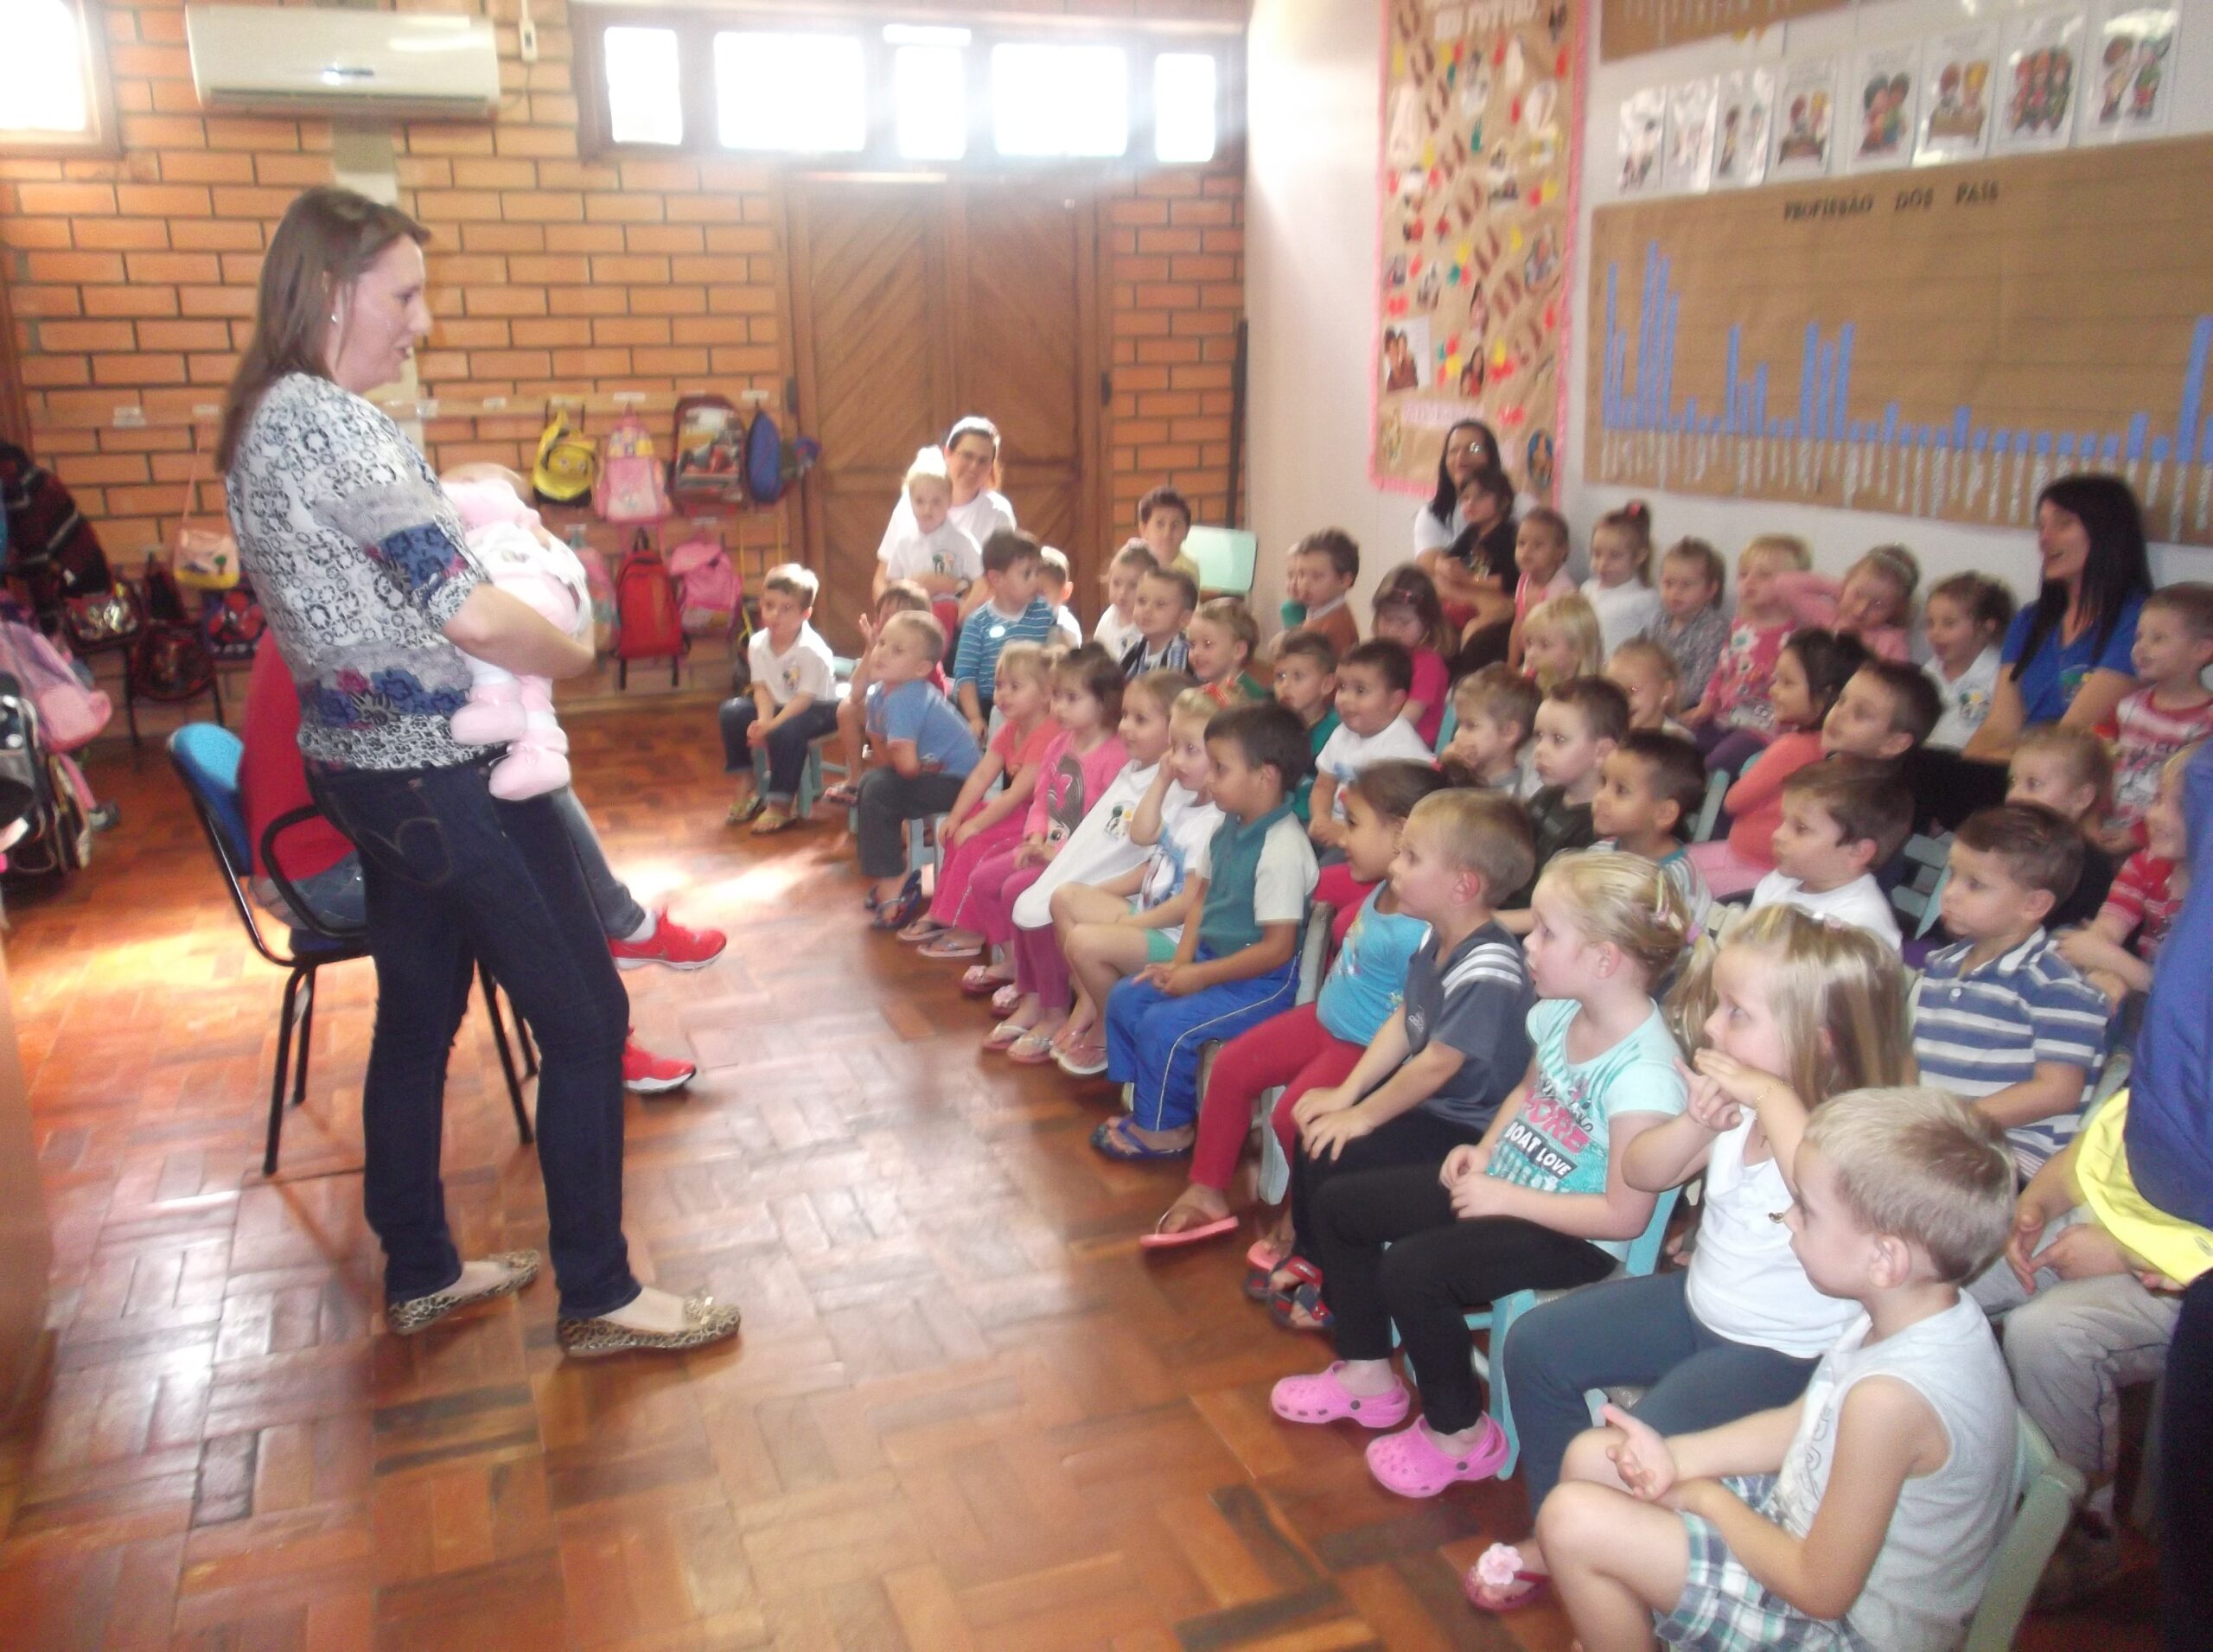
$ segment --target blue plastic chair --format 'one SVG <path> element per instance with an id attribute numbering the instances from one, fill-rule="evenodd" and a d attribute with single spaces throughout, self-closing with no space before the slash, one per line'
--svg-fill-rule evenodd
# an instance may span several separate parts
<path id="1" fill-rule="evenodd" d="M 820 741 L 810 744 L 793 801 L 794 819 L 805 820 L 810 818 L 814 805 L 825 789 L 824 761 Z M 767 796 L 769 780 L 769 758 L 765 748 L 756 746 L 751 750 L 750 758 L 756 796 Z"/>
<path id="2" fill-rule="evenodd" d="M 256 952 L 267 962 L 286 971 L 263 1165 L 265 1177 L 277 1170 L 288 1078 L 291 1080 L 291 1106 L 302 1106 L 307 1086 L 316 971 L 324 966 L 367 956 L 366 929 L 341 930 L 321 922 L 278 867 L 274 848 L 284 832 L 319 816 L 311 806 L 291 810 L 269 822 L 262 836 L 259 859 L 297 923 L 282 949 L 265 936 L 246 889 L 254 863 L 238 782 L 243 748 L 239 737 L 218 724 L 194 723 L 175 730 L 169 743 L 169 756 L 213 852 L 235 909 Z M 478 974 L 520 1138 L 526 1145 L 533 1139 L 494 984 L 488 968 L 479 962 Z M 525 1056 L 525 1076 L 538 1071 L 534 1051 L 519 1017 L 516 1031 Z"/>
<path id="3" fill-rule="evenodd" d="M 1438 756 L 1442 758 L 1457 730 L 1457 707 L 1448 699 L 1440 724 L 1438 733 L 1432 749 Z"/>

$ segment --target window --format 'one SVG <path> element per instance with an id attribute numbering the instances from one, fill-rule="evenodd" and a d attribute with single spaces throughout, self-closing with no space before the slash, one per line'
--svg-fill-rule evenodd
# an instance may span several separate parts
<path id="1" fill-rule="evenodd" d="M 604 62 L 610 138 L 616 144 L 680 144 L 685 137 L 677 33 L 673 29 L 614 26 L 604 32 Z"/>
<path id="2" fill-rule="evenodd" d="M 996 148 L 1002 156 L 1113 157 L 1127 150 L 1129 128 L 1127 54 L 1119 47 L 1002 42 L 992 50 L 992 113 Z"/>
<path id="3" fill-rule="evenodd" d="M 967 31 L 902 30 L 895 27 L 885 30 L 887 41 L 894 41 L 892 89 L 898 153 L 909 159 L 959 159 L 966 152 L 968 119 L 966 77 Z M 954 41 L 896 41 L 902 35 L 958 35 Z"/>
<path id="4" fill-rule="evenodd" d="M 1163 53 L 1154 60 L 1154 144 L 1156 159 L 1164 163 L 1202 163 L 1212 160 L 1216 150 L 1216 65 L 1211 54 Z"/>
<path id="5" fill-rule="evenodd" d="M 807 153 L 858 152 L 866 146 L 868 126 L 861 40 L 849 35 L 724 32 L 714 38 L 714 73 L 719 139 L 725 148 Z"/>
<path id="6" fill-rule="evenodd" d="M 100 20 L 77 0 L 0 0 L 0 37 L 9 43 L 0 60 L 0 144 L 11 150 L 85 151 L 112 149 L 111 105 Z"/>

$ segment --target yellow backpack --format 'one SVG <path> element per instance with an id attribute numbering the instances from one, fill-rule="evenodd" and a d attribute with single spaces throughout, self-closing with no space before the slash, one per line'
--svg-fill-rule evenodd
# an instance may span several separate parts
<path id="1" fill-rule="evenodd" d="M 556 407 L 540 437 L 533 472 L 533 485 L 541 502 L 571 505 L 587 498 L 594 486 L 598 469 L 597 443 L 571 426 L 566 411 Z"/>

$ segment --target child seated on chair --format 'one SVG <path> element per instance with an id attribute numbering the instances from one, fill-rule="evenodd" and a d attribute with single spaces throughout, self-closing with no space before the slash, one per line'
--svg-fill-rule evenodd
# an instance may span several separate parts
<path id="1" fill-rule="evenodd" d="M 1390 758 L 1430 762 L 1433 756 L 1413 727 L 1400 717 L 1413 683 L 1413 660 L 1407 650 L 1397 642 L 1373 639 L 1355 647 L 1337 662 L 1336 708 L 1341 723 L 1315 760 L 1315 780 L 1309 800 L 1308 832 L 1317 848 L 1341 848 L 1345 820 L 1338 793 L 1371 762 Z"/>
<path id="2" fill-rule="evenodd" d="M 1633 1408 L 1638 1420 L 1665 1437 L 1710 1428 L 1797 1399 L 1817 1362 L 1849 1325 L 1855 1306 L 1820 1292 L 1807 1277 L 1775 1215 L 1791 1200 L 1784 1174 L 1809 1113 L 1844 1090 L 1903 1082 L 1910 1073 L 1906 977 L 1897 956 L 1862 930 L 1772 907 L 1736 925 L 1721 947 L 1686 969 L 1668 1009 L 1687 1043 L 1697 1045 L 1687 1111 L 1651 1132 L 1636 1172 L 1655 1193 L 1704 1173 L 1699 1235 L 1687 1267 L 1598 1284 L 1539 1305 L 1515 1319 L 1494 1361 L 1496 1380 L 1508 1395 L 1532 1520 L 1559 1479 L 1564 1452 L 1589 1424 L 1585 1390 L 1635 1385 L 1646 1390 Z M 1485 1611 L 1508 1611 L 1532 1601 L 1544 1584 L 1546 1558 L 1534 1535 L 1487 1550 L 1463 1582 L 1469 1598 Z"/>
<path id="3" fill-rule="evenodd" d="M 1223 710 L 1207 726 L 1212 800 L 1225 818 L 1208 851 L 1209 876 L 1205 903 L 1195 922 L 1186 923 L 1175 959 L 1116 985 L 1106 1005 L 1109 1078 L 1132 1085 L 1132 1111 L 1100 1126 L 1090 1138 L 1095 1149 L 1109 1158 L 1129 1160 L 1179 1156 L 1191 1147 L 1199 1059 L 1204 1042 L 1229 1038 L 1291 1005 L 1297 992 L 1298 943 L 1317 872 L 1313 854 L 1288 805 L 1309 763 L 1307 731 L 1291 711 L 1271 700 Z"/>
<path id="4" fill-rule="evenodd" d="M 838 711 L 839 747 L 845 778 L 823 793 L 823 801 L 834 807 L 850 808 L 857 802 L 858 781 L 865 761 L 867 692 L 873 679 L 873 647 L 887 620 L 896 612 L 932 612 L 932 606 L 922 588 L 912 581 L 890 582 L 875 601 L 873 617 L 862 615 L 857 622 L 863 647 L 848 682 L 841 686 Z M 941 663 L 934 666 L 928 682 L 942 694 L 949 686 Z"/>
<path id="5" fill-rule="evenodd" d="M 1200 573 L 1199 564 L 1183 549 L 1195 520 L 1189 500 L 1171 485 L 1164 483 L 1149 490 L 1138 501 L 1138 514 L 1139 534 L 1160 568 L 1171 568 L 1189 577 L 1195 590 Z"/>
<path id="6" fill-rule="evenodd" d="M 1375 640 L 1396 642 L 1406 650 L 1413 665 L 1407 699 L 1398 715 L 1415 730 L 1425 749 L 1434 752 L 1450 692 L 1451 674 L 1445 654 L 1453 646 L 1453 634 L 1444 616 L 1434 584 L 1419 568 L 1405 564 L 1387 577 L 1374 599 L 1372 634 Z"/>
<path id="7" fill-rule="evenodd" d="M 2213 662 L 2213 584 L 2187 583 L 2164 586 L 2149 594 L 2142 606 L 2131 660 L 2145 686 L 2125 698 L 2115 710 L 2116 733 L 2111 810 L 2101 844 L 2110 852 L 2125 855 L 2143 844 L 2143 819 L 2156 793 L 2162 768 L 2178 752 L 2213 734 L 2213 693 L 2203 686 L 2203 673 Z"/>
<path id="8" fill-rule="evenodd" d="M 2112 757 L 2106 743 L 2091 731 L 2059 724 L 2038 724 L 2022 729 L 2007 764 L 2006 803 L 2029 802 L 2047 806 L 2077 825 L 2084 841 L 2082 868 L 2072 894 L 2063 897 L 2044 921 L 2048 929 L 2057 931 L 2093 921 L 2102 906 L 2114 877 L 2116 862 L 2101 843 L 2106 803 L 2112 779 Z"/>
<path id="9" fill-rule="evenodd" d="M 1703 696 L 1730 636 L 1731 625 L 1722 605 L 1726 565 L 1711 544 L 1697 538 L 1684 538 L 1673 544 L 1661 558 L 1659 585 L 1661 612 L 1648 624 L 1642 635 L 1667 651 L 1674 663 L 1678 681 L 1678 700 L 1670 711 L 1680 716 Z"/>
<path id="10" fill-rule="evenodd" d="M 1190 668 L 1186 628 L 1198 603 L 1196 579 L 1178 567 L 1158 566 L 1140 575 L 1132 610 L 1138 637 L 1126 648 L 1119 663 L 1126 678 L 1132 680 L 1159 669 L 1186 673 Z"/>
<path id="11" fill-rule="evenodd" d="M 1307 534 L 1294 545 L 1285 559 L 1285 601 L 1281 610 L 1286 635 L 1279 640 L 1279 660 L 1282 642 L 1302 632 L 1320 637 L 1329 644 L 1334 656 L 1342 656 L 1361 641 L 1357 622 L 1348 600 L 1361 570 L 1359 545 L 1343 530 L 1331 527 Z"/>
<path id="12" fill-rule="evenodd" d="M 1274 698 L 1295 712 L 1308 730 L 1311 751 L 1316 762 L 1341 724 L 1335 705 L 1338 655 L 1328 637 L 1317 631 L 1294 630 L 1279 638 L 1273 667 Z M 1294 794 L 1292 808 L 1303 825 L 1311 820 L 1311 794 L 1314 778 L 1311 773 Z"/>
<path id="13" fill-rule="evenodd" d="M 1520 799 L 1533 794 L 1538 785 L 1530 760 L 1536 715 L 1544 697 L 1531 680 L 1502 662 L 1496 662 L 1460 679 L 1452 690 L 1456 729 L 1442 758 L 1455 769 L 1456 783 L 1469 784 Z"/>
<path id="14" fill-rule="evenodd" d="M 1241 598 L 1225 596 L 1204 601 L 1186 626 L 1188 667 L 1217 708 L 1267 698 L 1266 692 L 1247 667 L 1253 660 L 1260 641 L 1257 622 Z"/>
<path id="15" fill-rule="evenodd" d="M 1575 1633 L 1591 1651 L 1666 1640 L 1680 1645 L 1931 1652 L 1958 1646 L 1987 1584 L 2014 1495 L 2018 1421 L 2004 1363 L 1981 1313 L 1960 1291 L 2005 1244 L 2012 1214 L 2012 1172 L 1995 1127 L 1938 1088 L 1865 1088 L 1837 1096 L 1813 1114 L 1788 1172 L 1792 1248 L 1815 1287 L 1864 1310 L 1823 1357 L 1798 1401 L 1718 1427 L 1668 1438 L 1609 1405 L 1606 1426 L 1577 1438 L 1537 1521 L 1543 1549 Z"/>
<path id="16" fill-rule="evenodd" d="M 2077 967 L 2117 1011 L 2133 995 L 2148 992 L 2158 954 L 2188 891 L 2190 873 L 2181 799 L 2184 773 L 2197 747 L 2191 745 L 2170 758 L 2163 768 L 2154 800 L 2142 819 L 2146 845 L 2129 856 L 2114 878 L 2096 918 L 2091 924 L 2060 934 L 2056 941 L 2062 957 Z"/>
<path id="17" fill-rule="evenodd" d="M 1387 877 L 1407 819 L 1424 798 L 1446 787 L 1445 776 L 1426 765 L 1390 759 L 1370 766 L 1348 787 L 1347 864 L 1369 890 L 1363 900 L 1336 911 L 1332 926 L 1339 948 L 1314 1002 L 1289 1009 L 1240 1036 L 1217 1052 L 1202 1102 L 1189 1183 L 1142 1245 L 1179 1245 L 1234 1229 L 1226 1196 L 1252 1126 L 1255 1101 L 1268 1089 L 1282 1088 L 1269 1120 L 1286 1164 L 1295 1163 L 1298 1148 L 1293 1109 L 1311 1089 L 1342 1083 L 1400 1009 L 1412 955 L 1429 936 L 1428 922 L 1405 910 Z M 1255 1246 L 1247 1259 L 1264 1282 L 1289 1253 L 1288 1228 Z"/>
<path id="18" fill-rule="evenodd" d="M 1096 883 L 1065 884 L 1051 896 L 1055 940 L 1076 985 L 1076 999 L 1067 1024 L 1082 1035 L 1067 1034 L 1055 1043 L 1052 1057 L 1072 1077 L 1089 1077 L 1106 1071 L 1106 1054 L 1100 1013 L 1116 984 L 1149 966 L 1172 960 L 1186 923 L 1202 908 L 1209 875 L 1208 848 L 1223 818 L 1211 800 L 1206 728 L 1219 708 L 1202 689 L 1183 692 L 1170 711 L 1170 748 L 1132 819 L 1131 837 L 1151 846 L 1145 861 L 1116 878 Z"/>
<path id="19" fill-rule="evenodd" d="M 1813 915 L 1856 924 L 1893 947 L 1902 939 L 1893 906 L 1874 873 L 1897 854 L 1910 835 L 1915 800 L 1891 765 L 1873 760 L 1836 756 L 1796 772 L 1784 784 L 1781 821 L 1772 837 L 1776 868 L 1754 887 L 1750 905 L 1754 911 L 1775 904 L 1789 904 Z"/>
<path id="20" fill-rule="evenodd" d="M 966 720 L 928 679 L 945 647 L 943 630 L 932 613 L 903 611 L 889 618 L 871 649 L 874 679 L 868 689 L 867 730 L 871 743 L 883 759 L 859 781 L 857 830 L 859 870 L 871 883 L 868 903 L 876 909 L 875 928 L 896 931 L 912 922 L 922 906 L 921 873 L 908 871 L 903 823 L 941 813 L 951 806 L 982 755 Z"/>
<path id="21" fill-rule="evenodd" d="M 1503 896 L 1502 922 L 1512 934 L 1527 934 L 1530 922 L 1528 894 L 1556 856 L 1588 848 L 1596 839 L 1592 804 L 1600 784 L 1602 763 L 1627 734 L 1628 700 L 1618 687 L 1601 677 L 1571 678 L 1547 692 L 1537 711 L 1530 762 L 1539 786 L 1526 805 L 1535 852 L 1527 882 Z"/>
<path id="22" fill-rule="evenodd" d="M 911 581 L 921 586 L 941 623 L 950 634 L 985 596 L 980 545 L 963 526 L 951 520 L 952 487 L 943 451 L 934 445 L 921 448 L 904 478 L 903 488 L 910 513 L 896 513 L 880 546 L 871 595 L 878 599 L 894 582 Z"/>
<path id="23" fill-rule="evenodd" d="M 1668 876 L 1684 901 L 1693 939 L 1706 931 L 1712 899 L 1687 854 L 1685 842 L 1704 800 L 1706 781 L 1703 762 L 1688 739 L 1651 731 L 1634 730 L 1602 760 L 1599 787 L 1591 801 L 1594 850 L 1624 852 L 1653 862 Z"/>
<path id="24" fill-rule="evenodd" d="M 794 800 L 813 741 L 837 730 L 839 705 L 834 659 L 827 645 L 810 622 L 819 584 L 813 571 L 796 563 L 770 569 L 759 599 L 762 624 L 749 642 L 749 690 L 723 702 L 719 715 L 727 773 L 744 776 L 746 794 L 730 806 L 727 824 L 751 821 L 755 835 L 774 834 L 793 823 Z M 754 750 L 766 750 L 768 773 L 765 791 L 752 782 Z"/>
<path id="25" fill-rule="evenodd" d="M 1110 561 L 1105 577 L 1106 602 L 1090 638 L 1119 661 L 1130 647 L 1142 637 L 1135 616 L 1135 602 L 1141 577 L 1159 565 L 1142 538 L 1127 540 Z"/>
<path id="26" fill-rule="evenodd" d="M 1443 1160 L 1334 1176 L 1314 1200 L 1314 1242 L 1337 1361 L 1318 1375 L 1279 1381 L 1271 1406 L 1285 1420 L 1315 1425 L 1349 1418 L 1373 1430 L 1405 1419 L 1413 1398 L 1392 1367 L 1394 1329 L 1421 1396 L 1421 1420 L 1368 1445 L 1368 1467 L 1384 1488 L 1407 1497 L 1432 1497 L 1456 1483 L 1494 1477 L 1509 1450 L 1502 1427 L 1484 1413 L 1464 1316 L 1519 1291 L 1564 1289 L 1604 1278 L 1650 1221 L 1655 1201 L 1643 1140 L 1685 1107 L 1679 1049 L 1650 991 L 1677 965 L 1688 922 L 1674 889 L 1651 864 L 1625 855 L 1584 853 L 1560 859 L 1538 881 L 1527 955 L 1540 1002 L 1527 1013 L 1527 1042 L 1535 1049 L 1522 1080 L 1477 1141 L 1463 1141 Z"/>
<path id="27" fill-rule="evenodd" d="M 1914 991 L 1914 1048 L 1922 1078 L 1961 1095 L 2006 1130 L 2017 1168 L 2025 1180 L 2073 1137 L 2107 1049 L 2108 1005 L 2048 937 L 2044 922 L 2078 874 L 2082 845 L 2077 830 L 2051 809 L 2011 804 L 1975 813 L 1962 822 L 1953 841 L 1941 903 L 1944 922 L 1955 943 L 1932 954 Z"/>
<path id="28" fill-rule="evenodd" d="M 998 654 L 1006 643 L 1020 640 L 1044 644 L 1055 641 L 1055 605 L 1043 595 L 1049 581 L 1037 539 L 1017 529 L 996 531 L 983 548 L 984 584 L 989 598 L 973 609 L 961 623 L 952 678 L 958 708 L 978 743 L 985 737 L 991 713 Z"/>
<path id="29" fill-rule="evenodd" d="M 1055 642 L 1073 649 L 1084 642 L 1081 622 L 1068 603 L 1076 589 L 1071 567 L 1066 553 L 1053 545 L 1041 547 L 1042 572 L 1040 577 L 1041 596 L 1055 608 Z"/>
<path id="30" fill-rule="evenodd" d="M 1634 637 L 1616 647 L 1608 658 L 1604 675 L 1622 688 L 1629 703 L 1629 725 L 1632 730 L 1647 730 L 1688 738 L 1688 730 L 1673 716 L 1678 698 L 1677 668 L 1672 656 L 1659 644 L 1643 637 Z"/>
<path id="31" fill-rule="evenodd" d="M 1492 890 L 1521 882 L 1532 856 L 1526 822 L 1510 799 L 1456 788 L 1422 799 L 1412 806 L 1389 864 L 1389 891 L 1402 914 L 1430 927 L 1403 972 L 1397 1005 L 1341 1081 L 1312 1088 L 1290 1104 L 1291 1221 L 1296 1260 L 1279 1268 L 1269 1283 L 1285 1323 L 1303 1328 L 1321 1324 L 1313 1209 L 1323 1185 L 1342 1176 L 1384 1166 L 1425 1165 L 1433 1170 L 1457 1146 L 1480 1139 L 1527 1066 L 1524 1026 L 1534 993 L 1521 948 L 1495 921 Z"/>

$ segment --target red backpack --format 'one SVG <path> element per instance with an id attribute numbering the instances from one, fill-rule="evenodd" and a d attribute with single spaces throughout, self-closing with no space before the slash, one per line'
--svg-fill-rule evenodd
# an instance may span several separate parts
<path id="1" fill-rule="evenodd" d="M 641 529 L 620 565 L 615 582 L 617 619 L 615 646 L 619 685 L 627 686 L 627 665 L 630 660 L 668 658 L 672 664 L 672 684 L 677 681 L 678 662 L 686 649 L 675 585 L 648 534 Z"/>

